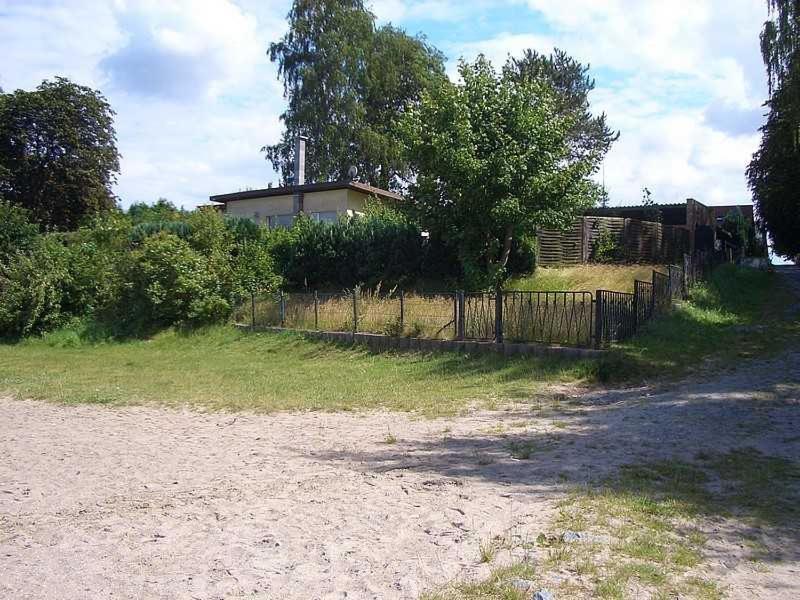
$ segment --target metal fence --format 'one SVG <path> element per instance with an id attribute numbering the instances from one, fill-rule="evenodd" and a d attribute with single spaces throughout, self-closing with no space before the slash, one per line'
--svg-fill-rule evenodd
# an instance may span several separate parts
<path id="1" fill-rule="evenodd" d="M 635 280 L 634 285 L 634 294 L 601 290 L 596 293 L 594 344 L 599 348 L 614 342 L 622 341 L 633 336 L 650 320 L 668 311 L 675 300 L 681 300 L 687 297 L 689 287 L 709 275 L 713 266 L 719 260 L 712 253 L 698 252 L 693 255 L 685 254 L 682 266 L 668 265 L 666 274 L 653 270 L 651 282 Z"/>
<path id="2" fill-rule="evenodd" d="M 357 288 L 336 293 L 280 293 L 252 297 L 251 302 L 240 307 L 234 319 L 253 328 L 271 326 L 302 330 L 343 331 L 357 333 L 377 333 L 397 337 L 407 336 L 421 338 L 536 343 L 599 348 L 630 338 L 647 322 L 669 310 L 675 300 L 685 298 L 689 286 L 708 275 L 713 263 L 713 255 L 699 253 L 692 256 L 686 255 L 681 266 L 669 265 L 666 274 L 653 270 L 651 281 L 634 281 L 634 293 L 605 290 L 589 291 L 507 291 L 499 289 L 490 292 L 468 293 L 461 291 L 449 291 L 434 293 L 410 293 L 399 290 L 383 293 Z"/>

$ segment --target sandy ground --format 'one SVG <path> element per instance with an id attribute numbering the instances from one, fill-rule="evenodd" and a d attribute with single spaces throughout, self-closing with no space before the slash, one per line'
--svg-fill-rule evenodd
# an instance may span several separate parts
<path id="1" fill-rule="evenodd" d="M 692 458 L 697 452 L 752 446 L 770 454 L 800 460 L 800 349 L 787 349 L 777 360 L 747 363 L 736 370 L 660 390 L 644 389 L 590 393 L 450 419 L 427 420 L 389 413 L 353 414 L 302 413 L 271 415 L 204 413 L 140 407 L 68 406 L 0 398 L 0 598 L 415 598 L 424 590 L 454 579 L 486 576 L 488 567 L 479 563 L 479 544 L 494 534 L 533 539 L 540 532 L 551 532 L 556 500 L 574 483 L 598 480 L 621 464 L 666 457 Z M 756 565 L 737 541 L 739 524 L 721 517 L 704 523 L 711 553 L 704 574 L 721 582 L 733 598 L 800 598 L 800 531 L 783 529 L 759 531 L 768 556 Z M 531 460 L 514 460 L 508 446 L 518 441 L 531 442 L 536 449 Z"/>

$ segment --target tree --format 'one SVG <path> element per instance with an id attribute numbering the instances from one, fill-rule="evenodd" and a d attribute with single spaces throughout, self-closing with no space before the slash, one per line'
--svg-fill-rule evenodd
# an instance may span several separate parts
<path id="1" fill-rule="evenodd" d="M 588 96 L 595 86 L 595 80 L 589 76 L 589 66 L 582 64 L 557 47 L 551 54 L 545 55 L 530 49 L 525 50 L 521 58 L 510 58 L 506 64 L 505 71 L 511 77 L 523 82 L 542 81 L 551 87 L 555 93 L 555 101 L 556 111 L 561 115 L 570 118 L 569 142 L 574 159 L 602 157 L 606 154 L 612 143 L 619 138 L 619 134 L 608 127 L 605 113 L 596 116 L 591 113 Z"/>
<path id="2" fill-rule="evenodd" d="M 145 223 L 152 223 L 177 221 L 186 216 L 182 209 L 178 209 L 174 204 L 165 198 L 159 198 L 155 204 L 151 205 L 141 202 L 131 204 L 127 211 L 134 225 Z"/>
<path id="3" fill-rule="evenodd" d="M 767 0 L 771 18 L 765 23 L 761 36 L 762 55 L 767 69 L 770 97 L 766 104 L 770 108 L 766 123 L 762 128 L 762 141 L 747 170 L 748 181 L 760 219 L 764 224 L 773 242 L 773 250 L 777 254 L 789 257 L 800 254 L 800 198 L 797 191 L 800 187 L 800 4 L 795 0 Z"/>
<path id="4" fill-rule="evenodd" d="M 422 90 L 435 80 L 444 78 L 443 56 L 420 37 L 412 37 L 389 25 L 376 28 L 374 16 L 366 9 L 362 0 L 295 0 L 289 15 L 289 31 L 281 40 L 269 46 L 270 60 L 278 63 L 288 107 L 281 117 L 286 128 L 278 144 L 263 147 L 267 158 L 281 174 L 284 182 L 291 181 L 293 141 L 298 134 L 311 138 L 306 157 L 306 175 L 309 180 L 342 180 L 351 166 L 357 166 L 361 179 L 379 187 L 396 188 L 402 178 L 408 176 L 408 164 L 396 143 L 396 125 L 407 104 L 417 100 Z"/>
<path id="5" fill-rule="evenodd" d="M 551 89 L 541 81 L 521 81 L 506 70 L 499 77 L 488 61 L 481 55 L 474 64 L 460 63 L 459 69 L 463 83 L 444 82 L 423 95 L 419 106 L 411 108 L 404 118 L 404 138 L 409 156 L 413 157 L 418 176 L 410 190 L 414 208 L 423 227 L 455 244 L 468 282 L 472 285 L 498 283 L 503 279 L 514 239 L 534 232 L 537 227 L 564 227 L 581 210 L 593 205 L 599 194 L 599 187 L 589 179 L 598 167 L 599 157 L 594 153 L 579 157 L 572 151 L 570 134 L 574 126 L 574 116 L 558 112 L 558 99 Z"/>
<path id="6" fill-rule="evenodd" d="M 0 193 L 6 200 L 29 210 L 32 219 L 45 229 L 71 230 L 77 227 L 85 216 L 105 211 L 116 205 L 112 190 L 119 168 L 119 160 L 113 123 L 114 112 L 100 92 L 78 85 L 58 76 L 54 81 L 44 81 L 34 92 L 20 90 L 7 94 L 0 94 Z"/>

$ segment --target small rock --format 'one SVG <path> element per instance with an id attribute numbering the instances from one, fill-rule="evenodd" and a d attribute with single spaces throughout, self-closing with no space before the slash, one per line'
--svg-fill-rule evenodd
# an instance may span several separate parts
<path id="1" fill-rule="evenodd" d="M 555 600 L 555 597 L 553 593 L 546 589 L 543 589 L 538 591 L 532 596 L 532 600 Z"/>
<path id="2" fill-rule="evenodd" d="M 524 579 L 518 578 L 510 581 L 510 586 L 516 590 L 523 591 L 527 591 L 533 588 L 534 582 Z"/>
<path id="3" fill-rule="evenodd" d="M 566 543 L 572 543 L 584 541 L 587 539 L 587 535 L 583 532 L 565 531 L 562 535 L 562 541 Z"/>

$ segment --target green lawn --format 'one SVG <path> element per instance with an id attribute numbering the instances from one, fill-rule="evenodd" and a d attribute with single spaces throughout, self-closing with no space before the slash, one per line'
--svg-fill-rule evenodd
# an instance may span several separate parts
<path id="1" fill-rule="evenodd" d="M 148 340 L 87 344 L 69 331 L 15 344 L 0 345 L 0 390 L 24 397 L 66 402 L 187 404 L 214 409 L 273 411 L 294 409 L 343 410 L 382 408 L 397 410 L 418 410 L 428 414 L 451 414 L 478 400 L 484 403 L 531 398 L 548 382 L 570 382 L 589 378 L 595 369 L 590 361 L 569 361 L 538 357 L 467 356 L 454 353 L 371 353 L 365 350 L 303 339 L 293 334 L 249 333 L 222 326 L 187 334 L 168 331 Z"/>
<path id="2" fill-rule="evenodd" d="M 743 359 L 772 355 L 798 340 L 800 336 L 800 320 L 787 314 L 788 307 L 796 301 L 777 273 L 724 265 L 715 270 L 709 282 L 701 282 L 691 290 L 690 298 L 675 308 L 670 314 L 650 323 L 640 335 L 618 346 L 600 368 L 600 379 L 627 382 L 656 377 L 673 377 L 696 371 L 712 371 L 734 366 Z"/>

